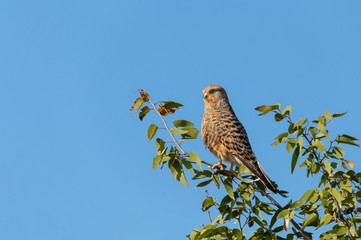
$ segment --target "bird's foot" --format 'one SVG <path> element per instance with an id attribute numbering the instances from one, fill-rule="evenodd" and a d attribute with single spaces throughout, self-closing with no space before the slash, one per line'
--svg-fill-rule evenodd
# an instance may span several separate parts
<path id="1" fill-rule="evenodd" d="M 220 171 L 224 170 L 224 168 L 221 162 L 218 162 L 218 163 L 211 166 L 212 169 L 217 169 L 215 170 Z"/>

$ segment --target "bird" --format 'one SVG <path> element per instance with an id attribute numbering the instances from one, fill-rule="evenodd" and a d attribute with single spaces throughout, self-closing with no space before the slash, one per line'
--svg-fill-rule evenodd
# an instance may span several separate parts
<path id="1" fill-rule="evenodd" d="M 223 170 L 222 161 L 231 162 L 231 172 L 234 165 L 240 166 L 244 165 L 249 169 L 252 174 L 259 178 L 268 189 L 274 193 L 276 193 L 276 189 L 257 159 L 253 151 L 245 129 L 234 112 L 230 103 L 226 92 L 224 88 L 218 85 L 211 85 L 203 89 L 203 99 L 205 104 L 201 130 L 201 134 L 205 147 L 209 149 L 220 161 L 211 167 Z"/>

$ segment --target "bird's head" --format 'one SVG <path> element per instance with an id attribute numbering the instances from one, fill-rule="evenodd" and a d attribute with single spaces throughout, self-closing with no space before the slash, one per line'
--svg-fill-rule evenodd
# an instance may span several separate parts
<path id="1" fill-rule="evenodd" d="M 214 104 L 218 103 L 223 100 L 224 101 L 228 101 L 228 99 L 225 89 L 218 85 L 210 85 L 203 90 L 203 98 L 206 105 L 210 104 Z"/>

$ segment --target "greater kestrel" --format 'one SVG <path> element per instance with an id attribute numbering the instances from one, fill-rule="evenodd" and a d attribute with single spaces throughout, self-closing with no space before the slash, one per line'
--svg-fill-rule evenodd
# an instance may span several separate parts
<path id="1" fill-rule="evenodd" d="M 205 145 L 216 157 L 220 158 L 220 162 L 212 167 L 222 168 L 222 161 L 226 161 L 231 163 L 231 170 L 234 164 L 239 166 L 244 165 L 256 176 L 264 183 L 267 188 L 273 192 L 276 192 L 276 190 L 267 174 L 265 172 L 258 161 L 252 149 L 245 129 L 236 116 L 230 104 L 225 90 L 221 86 L 215 85 L 210 85 L 203 90 L 205 109 L 202 124 L 202 137 Z"/>

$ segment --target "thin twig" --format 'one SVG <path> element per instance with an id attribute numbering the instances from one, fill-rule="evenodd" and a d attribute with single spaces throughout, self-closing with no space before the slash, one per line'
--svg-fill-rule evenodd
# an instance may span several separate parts
<path id="1" fill-rule="evenodd" d="M 237 221 L 238 219 L 238 223 L 241 231 L 243 230 L 241 224 L 241 217 L 239 214 Z"/>
<path id="2" fill-rule="evenodd" d="M 209 210 L 207 210 L 209 217 L 210 222 L 212 223 L 212 220 L 211 215 Z"/>
<path id="3" fill-rule="evenodd" d="M 169 133 L 180 151 L 186 156 L 189 157 L 188 153 L 183 150 L 175 138 L 173 134 L 170 130 L 166 122 L 163 117 L 160 113 L 156 108 L 154 104 L 152 103 L 150 99 L 149 98 L 149 103 L 153 106 L 154 110 L 158 113 L 159 116 L 162 120 L 164 124 L 166 129 Z"/>
<path id="4" fill-rule="evenodd" d="M 248 224 L 249 221 L 251 216 L 251 212 L 247 218 L 246 216 L 246 220 L 244 224 L 241 228 L 242 232 L 243 231 L 243 227 L 244 228 L 246 224 Z"/>

